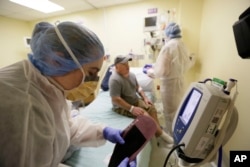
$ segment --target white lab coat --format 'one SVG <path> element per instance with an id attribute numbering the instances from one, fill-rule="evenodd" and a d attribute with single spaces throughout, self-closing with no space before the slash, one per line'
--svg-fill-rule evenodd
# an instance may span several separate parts
<path id="1" fill-rule="evenodd" d="M 177 109 L 183 95 L 184 89 L 184 73 L 192 66 L 194 62 L 190 59 L 191 55 L 188 52 L 184 44 L 180 38 L 175 38 L 169 40 L 162 48 L 160 52 L 154 65 L 153 72 L 155 77 L 160 79 L 160 89 L 163 106 L 166 124 L 166 131 L 171 132 L 172 121 Z"/>
<path id="2" fill-rule="evenodd" d="M 66 102 L 65 98 L 61 91 L 48 81 L 28 60 L 25 60 L 0 69 L 0 90 L 1 94 L 0 99 L 0 147 L 0 166 L 29 167 L 57 167 L 64 156 L 70 144 L 78 146 L 99 146 L 105 143 L 103 136 L 103 130 L 104 126 L 99 124 L 93 124 L 85 118 L 79 116 L 72 121 L 70 116 L 69 107 Z"/>

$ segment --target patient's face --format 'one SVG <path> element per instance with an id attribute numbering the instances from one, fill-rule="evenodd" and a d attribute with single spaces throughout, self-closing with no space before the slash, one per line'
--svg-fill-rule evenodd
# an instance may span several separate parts
<path id="1" fill-rule="evenodd" d="M 117 72 L 123 76 L 126 76 L 124 77 L 128 76 L 129 72 L 129 66 L 128 62 L 126 63 L 120 63 L 116 65 Z"/>

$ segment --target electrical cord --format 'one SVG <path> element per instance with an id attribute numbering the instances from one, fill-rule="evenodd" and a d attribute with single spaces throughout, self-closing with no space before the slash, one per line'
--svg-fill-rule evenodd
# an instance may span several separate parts
<path id="1" fill-rule="evenodd" d="M 184 142 L 183 144 L 180 144 L 173 147 L 168 154 L 165 160 L 163 167 L 166 167 L 168 161 L 170 157 L 173 152 L 174 151 L 178 148 L 182 146 L 185 146 Z"/>
<path id="2" fill-rule="evenodd" d="M 217 165 L 218 167 L 222 167 L 222 155 L 223 157 L 222 153 L 223 155 L 222 150 L 222 145 L 219 149 L 218 163 Z"/>
<path id="3" fill-rule="evenodd" d="M 199 81 L 198 83 L 205 83 L 209 81 L 210 81 L 211 83 L 212 79 L 208 78 L 203 81 Z"/>

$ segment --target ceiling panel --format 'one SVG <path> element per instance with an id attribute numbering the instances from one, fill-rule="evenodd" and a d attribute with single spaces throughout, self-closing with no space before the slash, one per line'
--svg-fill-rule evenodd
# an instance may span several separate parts
<path id="1" fill-rule="evenodd" d="M 87 1 L 91 4 L 97 8 L 99 8 L 118 5 L 129 3 L 132 3 L 142 1 L 144 0 L 85 0 Z"/>
<path id="2" fill-rule="evenodd" d="M 43 13 L 14 3 L 9 1 L 10 0 L 0 0 L 0 15 L 6 17 L 13 18 L 26 21 L 32 21 L 40 19 L 48 18 L 50 17 L 62 15 L 76 12 L 88 10 L 101 8 L 111 6 L 119 5 L 128 3 L 132 3 L 142 1 L 146 1 L 144 0 L 49 0 L 65 8 L 65 10 L 48 14 Z"/>

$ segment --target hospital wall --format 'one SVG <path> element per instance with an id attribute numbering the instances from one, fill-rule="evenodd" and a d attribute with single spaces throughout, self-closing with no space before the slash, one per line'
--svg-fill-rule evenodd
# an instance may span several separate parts
<path id="1" fill-rule="evenodd" d="M 153 59 L 147 55 L 147 46 L 144 45 L 144 40 L 147 35 L 143 31 L 143 18 L 150 14 L 147 13 L 149 8 L 157 8 L 159 13 L 175 8 L 176 12 L 175 21 L 181 25 L 183 35 L 183 39 L 190 51 L 194 53 L 196 57 L 196 63 L 186 75 L 187 86 L 191 81 L 197 81 L 212 77 L 216 77 L 225 80 L 230 78 L 234 78 L 238 80 L 238 87 L 239 95 L 236 104 L 239 111 L 240 120 L 236 131 L 225 147 L 227 157 L 229 154 L 229 150 L 250 150 L 250 145 L 248 142 L 250 139 L 250 134 L 246 128 L 249 126 L 248 119 L 250 115 L 247 109 L 249 108 L 248 101 L 250 98 L 250 91 L 248 87 L 250 79 L 247 73 L 250 64 L 249 60 L 243 60 L 237 54 L 235 42 L 233 36 L 232 26 L 239 16 L 250 4 L 249 0 L 155 0 L 147 0 L 149 1 L 125 5 L 74 13 L 68 15 L 29 22 L 25 22 L 0 16 L 0 41 L 2 54 L 0 58 L 0 67 L 7 65 L 22 59 L 26 59 L 29 48 L 26 48 L 23 41 L 23 36 L 30 36 L 33 26 L 40 21 L 48 21 L 52 23 L 58 20 L 62 21 L 69 20 L 77 22 L 85 25 L 94 31 L 104 43 L 105 49 L 111 56 L 111 63 L 115 55 L 120 54 L 128 54 L 131 50 L 135 54 L 140 54 L 144 55 L 144 59 L 133 61 L 133 66 L 141 66 L 147 63 L 152 63 L 158 54 L 156 52 Z"/>
<path id="2" fill-rule="evenodd" d="M 199 73 L 199 80 L 202 80 L 209 77 L 209 78 L 216 77 L 222 79 L 226 81 L 230 78 L 238 79 L 238 86 L 237 86 L 239 94 L 236 102 L 236 106 L 238 110 L 239 114 L 239 120 L 238 125 L 236 131 L 231 138 L 224 148 L 227 155 L 228 155 L 230 150 L 250 150 L 250 140 L 249 119 L 250 115 L 249 108 L 250 91 L 249 86 L 250 80 L 250 76 L 248 72 L 250 68 L 250 59 L 243 59 L 238 56 L 237 50 L 234 37 L 232 26 L 238 19 L 239 15 L 244 11 L 250 6 L 250 0 L 205 0 L 203 5 L 201 25 L 200 38 L 199 56 L 200 60 L 199 63 L 199 67 L 196 72 Z"/>
<path id="3" fill-rule="evenodd" d="M 26 22 L 8 18 L 0 16 L 0 46 L 1 50 L 0 63 L 0 67 L 2 67 L 13 63 L 19 60 L 26 58 L 29 48 L 26 47 L 24 41 L 24 37 L 26 37 L 30 36 L 31 29 L 30 28 L 29 24 Z"/>
<path id="4" fill-rule="evenodd" d="M 144 17 L 149 16 L 155 14 L 148 14 L 148 9 L 157 8 L 158 10 L 158 14 L 161 13 L 166 12 L 166 10 L 175 8 L 178 12 L 179 4 L 179 0 L 172 1 L 158 0 L 149 0 L 143 2 L 124 5 L 120 6 L 110 7 L 88 11 L 74 13 L 66 16 L 57 17 L 46 19 L 52 23 L 58 20 L 62 21 L 69 20 L 77 22 L 87 26 L 95 32 L 100 38 L 104 44 L 106 52 L 108 52 L 113 57 L 119 54 L 129 54 L 132 50 L 133 54 L 143 55 L 147 53 L 147 46 L 144 45 L 144 40 L 149 34 L 149 32 L 145 33 L 143 31 L 143 25 Z M 133 65 L 142 65 L 143 60 L 138 61 L 133 61 L 138 63 Z M 147 56 L 142 57 L 147 61 L 151 59 Z M 178 19 L 178 13 L 177 11 L 176 19 Z M 37 22 L 42 20 L 37 20 L 33 25 Z"/>
<path id="5" fill-rule="evenodd" d="M 159 51 L 159 49 L 153 52 L 150 48 L 150 46 L 144 44 L 144 40 L 149 38 L 150 36 L 149 32 L 143 32 L 144 19 L 145 17 L 154 15 L 156 14 L 148 14 L 148 9 L 158 8 L 157 15 L 165 15 L 169 9 L 171 12 L 175 11 L 175 15 L 170 14 L 170 21 L 174 21 L 180 24 L 183 32 L 183 39 L 190 51 L 197 56 L 199 43 L 199 34 L 201 18 L 201 15 L 196 13 L 201 13 L 203 1 L 197 0 L 189 0 L 188 2 L 185 0 L 148 0 L 146 1 L 119 6 L 110 7 L 88 11 L 73 13 L 65 16 L 50 18 L 45 20 L 53 23 L 59 20 L 64 21 L 70 20 L 85 25 L 94 31 L 100 38 L 104 44 L 106 52 L 111 55 L 111 63 L 114 57 L 119 54 L 128 54 L 131 52 L 136 55 L 143 55 L 140 59 L 135 59 L 131 62 L 131 66 L 142 66 L 146 63 L 154 63 Z M 196 76 L 194 72 L 195 66 L 186 75 L 186 88 L 190 82 L 195 80 Z M 31 28 L 36 23 L 43 20 L 38 20 L 31 23 Z M 159 82 L 156 78 L 155 82 L 157 86 Z M 107 67 L 106 63 L 103 67 Z M 101 69 L 105 71 L 105 68 Z"/>

